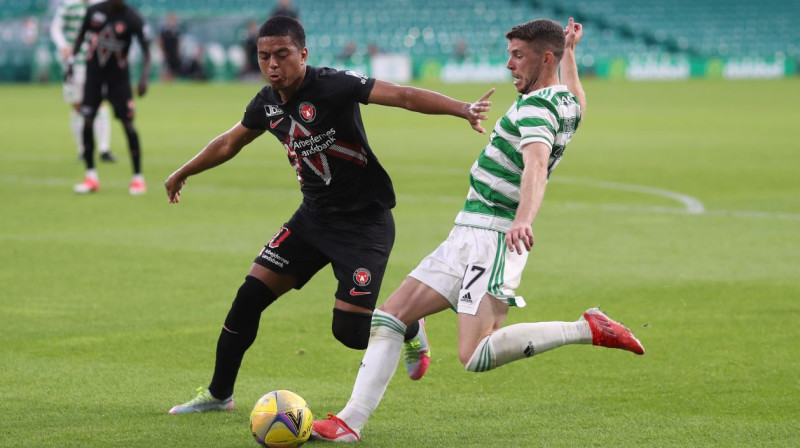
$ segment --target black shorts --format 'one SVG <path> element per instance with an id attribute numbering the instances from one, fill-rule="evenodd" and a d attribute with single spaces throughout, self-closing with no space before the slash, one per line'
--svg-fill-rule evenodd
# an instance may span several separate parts
<path id="1" fill-rule="evenodd" d="M 82 105 L 81 106 L 81 114 L 85 117 L 94 117 L 97 113 L 99 106 L 104 99 L 108 99 L 112 105 L 116 117 L 121 120 L 134 120 L 134 104 L 128 71 L 108 71 L 104 72 L 87 67 L 87 72 Z"/>
<path id="2" fill-rule="evenodd" d="M 390 210 L 374 210 L 356 213 L 318 216 L 301 206 L 292 217 L 264 247 L 254 262 L 278 273 L 287 273 L 297 276 L 298 282 L 294 289 L 299 289 L 321 269 L 330 263 L 338 283 L 335 297 L 345 302 L 370 309 L 374 309 L 395 237 L 394 219 Z"/>

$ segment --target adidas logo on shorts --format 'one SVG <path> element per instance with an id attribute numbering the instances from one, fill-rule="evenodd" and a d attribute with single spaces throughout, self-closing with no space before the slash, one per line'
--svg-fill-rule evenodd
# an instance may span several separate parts
<path id="1" fill-rule="evenodd" d="M 461 302 L 467 303 L 471 304 L 472 302 L 471 296 L 469 292 L 468 292 L 462 296 L 459 300 Z"/>

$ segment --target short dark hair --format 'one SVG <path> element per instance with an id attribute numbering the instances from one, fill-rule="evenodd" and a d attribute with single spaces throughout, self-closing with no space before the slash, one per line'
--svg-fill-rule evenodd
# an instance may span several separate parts
<path id="1" fill-rule="evenodd" d="M 258 37 L 279 36 L 287 36 L 301 49 L 306 46 L 306 38 L 304 28 L 297 20 L 283 16 L 276 16 L 265 21 L 260 28 Z"/>
<path id="2" fill-rule="evenodd" d="M 507 40 L 518 39 L 534 45 L 539 50 L 552 52 L 557 62 L 562 58 L 565 48 L 565 37 L 564 30 L 559 23 L 549 19 L 536 19 L 513 27 L 506 35 Z"/>

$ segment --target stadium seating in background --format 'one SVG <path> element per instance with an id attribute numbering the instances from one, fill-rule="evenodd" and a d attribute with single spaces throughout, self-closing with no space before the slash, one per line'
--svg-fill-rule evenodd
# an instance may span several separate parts
<path id="1" fill-rule="evenodd" d="M 464 67 L 453 79 L 470 74 L 504 77 L 501 66 L 505 59 L 505 33 L 514 25 L 534 18 L 545 17 L 564 23 L 571 16 L 583 22 L 587 32 L 578 54 L 579 65 L 584 74 L 637 77 L 631 68 L 643 63 L 668 69 L 678 67 L 677 77 L 724 73 L 728 64 L 766 63 L 772 62 L 771 73 L 793 73 L 800 56 L 800 29 L 791 22 L 800 15 L 800 0 L 761 0 L 757 2 L 722 0 L 672 0 L 668 2 L 629 0 L 292 0 L 306 29 L 311 64 L 342 66 L 368 71 L 371 58 L 377 53 L 405 55 L 413 64 L 413 73 L 415 77 L 442 76 Z M 176 12 L 181 20 L 187 55 L 197 44 L 204 47 L 212 79 L 230 79 L 236 77 L 243 58 L 241 46 L 246 34 L 246 22 L 252 19 L 258 22 L 267 19 L 276 1 L 254 0 L 127 0 L 144 15 L 155 32 L 169 12 Z M 58 67 L 53 58 L 47 59 L 41 49 L 53 51 L 46 29 L 52 16 L 55 0 L 0 0 L 0 81 L 58 78 Z M 26 17 L 35 17 L 39 28 L 36 52 L 21 42 L 18 35 Z M 343 50 L 351 41 L 356 43 L 355 50 L 342 59 Z"/>
<path id="2" fill-rule="evenodd" d="M 734 1 L 728 0 L 672 0 L 668 2 L 628 0 L 538 0 L 532 3 L 548 6 L 560 11 L 570 11 L 583 20 L 598 24 L 605 29 L 612 29 L 656 44 L 662 51 L 683 52 L 703 56 L 773 56 L 779 52 L 796 57 L 800 51 L 800 29 L 793 24 L 800 16 L 800 2 L 793 0 Z"/>

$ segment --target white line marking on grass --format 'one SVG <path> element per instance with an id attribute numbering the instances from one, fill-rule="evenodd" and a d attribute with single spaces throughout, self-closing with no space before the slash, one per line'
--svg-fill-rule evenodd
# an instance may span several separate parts
<path id="1" fill-rule="evenodd" d="M 704 205 L 701 201 L 693 197 L 675 192 L 646 186 L 605 181 L 600 181 L 588 179 L 582 179 L 561 176 L 554 178 L 555 182 L 616 190 L 627 191 L 653 195 L 678 201 L 684 205 L 687 214 L 702 214 L 706 212 Z"/>

